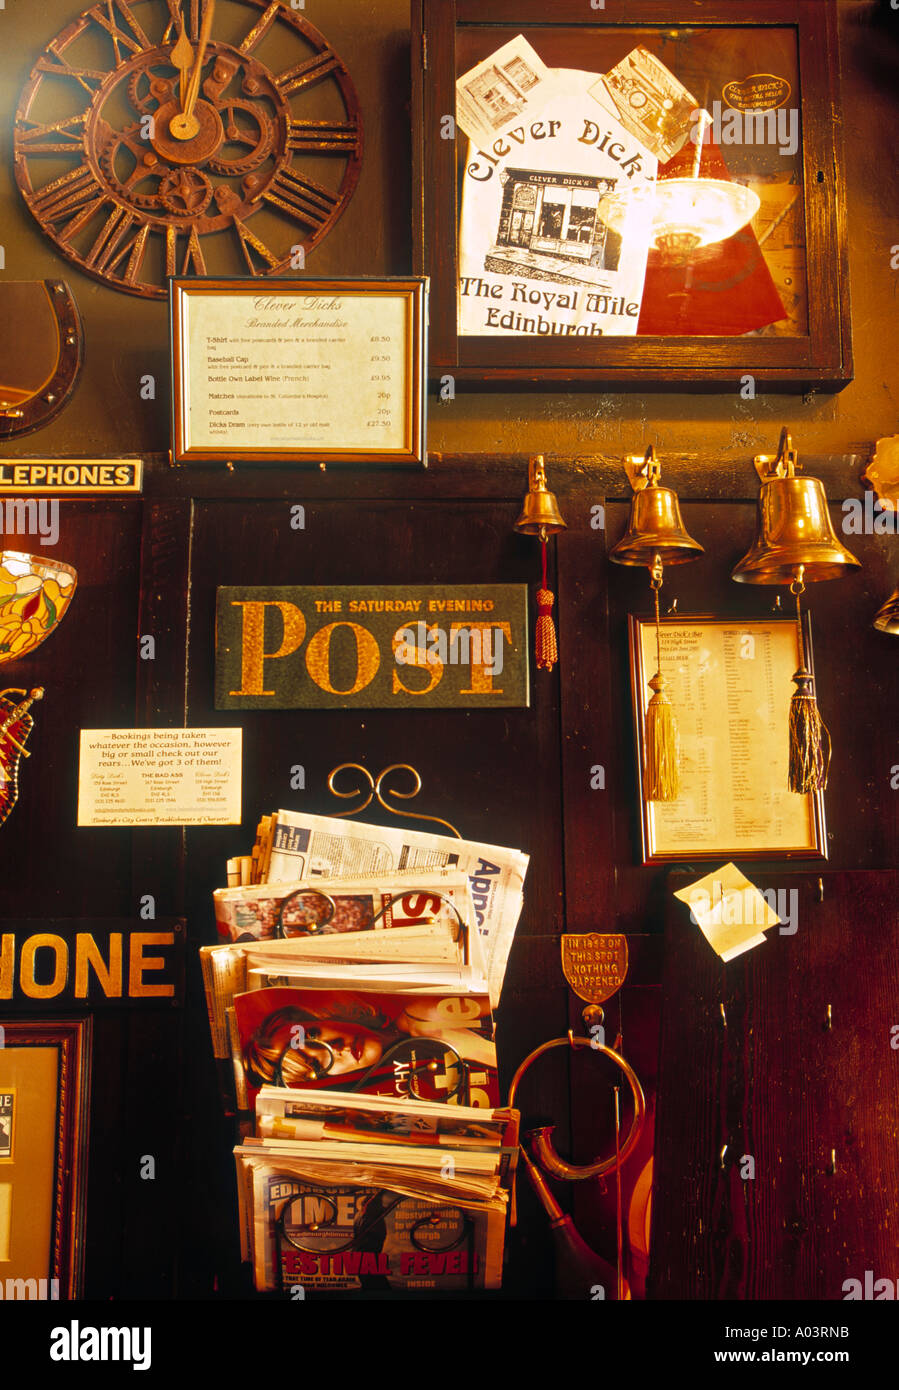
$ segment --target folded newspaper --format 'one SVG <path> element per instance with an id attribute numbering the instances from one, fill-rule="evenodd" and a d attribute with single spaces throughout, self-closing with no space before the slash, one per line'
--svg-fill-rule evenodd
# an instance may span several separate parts
<path id="1" fill-rule="evenodd" d="M 319 937 L 420 926 L 436 920 L 457 928 L 469 925 L 474 911 L 468 880 L 459 869 L 445 870 L 432 868 L 415 874 L 414 884 L 409 876 L 394 875 L 377 879 L 334 877 L 311 879 L 307 877 L 215 890 L 213 897 L 218 934 L 223 940 L 240 941 Z"/>
<path id="2" fill-rule="evenodd" d="M 399 827 L 384 827 L 357 821 L 279 810 L 272 826 L 266 878 L 268 883 L 312 881 L 319 879 L 368 878 L 390 874 L 418 874 L 430 868 L 457 868 L 468 877 L 477 926 L 482 938 L 491 1000 L 495 1006 L 499 999 L 511 947 L 523 903 L 523 885 L 530 857 L 518 850 Z"/>
<path id="3" fill-rule="evenodd" d="M 429 985 L 410 990 L 360 988 L 306 981 L 245 991 L 234 996 L 234 1016 L 247 1110 L 255 1110 L 255 1098 L 263 1085 L 346 1089 L 482 1108 L 498 1105 L 500 1098 L 494 1023 L 487 994 L 449 992 L 442 986 Z"/>
<path id="4" fill-rule="evenodd" d="M 243 1257 L 252 1263 L 256 1288 L 305 1295 L 304 1290 L 423 1289 L 460 1292 L 500 1286 L 509 1179 L 518 1153 L 518 1112 L 500 1110 L 494 1013 L 520 912 L 528 857 L 517 851 L 443 836 L 283 811 L 261 818 L 252 854 L 228 861 L 228 887 L 213 894 L 220 945 L 201 947 L 200 957 L 213 1044 L 226 1106 L 242 1116 L 236 1158 Z"/>

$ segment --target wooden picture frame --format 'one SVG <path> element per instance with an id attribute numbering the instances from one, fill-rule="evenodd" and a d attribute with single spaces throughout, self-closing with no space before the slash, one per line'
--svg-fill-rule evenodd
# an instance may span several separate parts
<path id="1" fill-rule="evenodd" d="M 701 6 L 664 0 L 634 0 L 607 13 L 578 0 L 484 0 L 413 0 L 413 235 L 416 271 L 431 279 L 430 376 L 555 390 L 567 386 L 607 390 L 664 389 L 735 391 L 746 389 L 746 378 L 786 391 L 839 390 L 852 379 L 847 234 L 842 154 L 837 18 L 834 0 L 704 0 Z M 676 68 L 678 52 L 689 77 L 689 42 L 726 45 L 730 29 L 737 54 L 732 75 L 720 62 L 702 90 L 694 72 L 696 100 L 711 110 L 725 91 L 747 111 L 768 97 L 751 88 L 750 75 L 764 76 L 766 46 L 784 40 L 796 72 L 781 88 L 800 87 L 793 101 L 801 137 L 786 184 L 801 186 L 801 205 L 784 204 L 791 220 L 764 249 L 746 246 L 746 256 L 761 257 L 787 317 L 744 333 L 733 326 L 745 319 L 745 305 L 724 335 L 710 331 L 725 295 L 706 295 L 702 333 L 634 336 L 559 336 L 566 331 L 499 323 L 508 335 L 478 333 L 466 307 L 468 327 L 460 332 L 460 219 L 469 142 L 462 129 L 447 122 L 457 110 L 455 80 L 521 33 L 547 66 L 606 72 L 642 43 Z M 555 168 L 545 140 L 532 148 L 534 168 Z M 768 221 L 749 224 L 764 241 L 784 220 L 772 212 Z M 655 279 L 654 303 L 679 297 L 664 279 Z M 489 151 L 480 151 L 479 178 L 501 160 Z M 687 270 L 699 280 L 707 262 L 687 257 Z M 503 262 L 493 285 L 514 272 Z M 787 256 L 807 265 L 800 278 Z M 723 143 L 721 153 L 734 164 L 733 149 Z M 723 278 L 705 288 L 729 288 Z M 536 268 L 524 273 L 552 279 Z M 496 270 L 496 257 L 481 261 Z"/>
<path id="2" fill-rule="evenodd" d="M 652 693 L 648 683 L 656 670 L 655 621 L 629 615 L 629 646 L 642 857 L 643 864 L 709 860 L 827 859 L 827 843 L 823 792 L 802 797 L 788 790 L 788 723 L 793 673 L 800 664 L 796 621 L 788 618 L 736 619 L 702 615 L 665 618 L 661 624 L 662 668 L 680 737 L 680 795 L 674 803 L 647 802 L 642 789 L 645 736 L 645 710 Z M 806 614 L 803 623 L 806 664 L 814 675 L 810 622 Z M 760 714 L 767 709 L 767 725 Z"/>
<path id="3" fill-rule="evenodd" d="M 345 279 L 184 278 L 169 281 L 172 360 L 172 461 L 177 464 L 200 462 L 284 462 L 426 464 L 427 278 L 392 277 Z"/>
<path id="4" fill-rule="evenodd" d="M 0 1274 L 10 1298 L 8 1279 L 26 1280 L 21 1297 L 73 1300 L 81 1296 L 83 1278 L 86 1180 L 91 1064 L 92 1018 L 3 1019 L 0 1053 L 0 1095 L 12 1096 L 10 1142 L 0 1157 Z"/>

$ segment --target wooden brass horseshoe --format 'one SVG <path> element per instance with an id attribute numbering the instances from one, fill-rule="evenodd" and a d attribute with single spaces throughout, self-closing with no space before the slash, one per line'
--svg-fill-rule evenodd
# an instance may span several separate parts
<path id="1" fill-rule="evenodd" d="M 72 291 L 65 281 L 4 281 L 0 289 L 0 440 L 21 436 L 48 424 L 66 404 L 75 388 L 83 364 L 84 344 L 82 324 Z"/>

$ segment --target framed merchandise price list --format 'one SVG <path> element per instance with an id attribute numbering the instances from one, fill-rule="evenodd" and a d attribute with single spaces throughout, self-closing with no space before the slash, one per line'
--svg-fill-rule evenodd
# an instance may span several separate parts
<path id="1" fill-rule="evenodd" d="M 173 380 L 172 461 L 285 461 L 419 463 L 425 462 L 426 280 L 266 280 L 172 280 L 171 309 Z"/>

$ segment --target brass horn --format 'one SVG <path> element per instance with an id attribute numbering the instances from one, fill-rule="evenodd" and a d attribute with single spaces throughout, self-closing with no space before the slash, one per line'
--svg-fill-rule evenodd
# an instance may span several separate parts
<path id="1" fill-rule="evenodd" d="M 586 1291 L 593 1291 L 598 1285 L 606 1298 L 606 1289 L 611 1290 L 607 1297 L 622 1301 L 631 1299 L 630 1287 L 622 1274 L 585 1242 L 574 1225 L 573 1219 L 564 1213 L 524 1146 L 521 1146 L 521 1157 L 533 1187 L 550 1221 L 556 1260 L 555 1281 L 559 1297 L 563 1299 L 584 1299 Z"/>
<path id="2" fill-rule="evenodd" d="M 634 491 L 627 530 L 622 538 L 608 554 L 615 563 L 653 568 L 657 556 L 664 565 L 688 563 L 703 553 L 703 547 L 687 533 L 681 514 L 677 494 L 671 489 L 660 484 L 661 466 L 655 455 L 654 446 L 650 445 L 642 461 L 637 457 L 629 457 L 627 461 L 636 472 L 645 479 L 645 483 Z"/>
<path id="3" fill-rule="evenodd" d="M 639 1079 L 629 1064 L 620 1054 L 591 1038 L 575 1035 L 570 1030 L 567 1037 L 550 1040 L 532 1051 L 517 1069 L 510 1086 L 508 1105 L 513 1108 L 518 1087 L 526 1071 L 534 1061 L 548 1051 L 560 1046 L 569 1046 L 574 1050 L 585 1048 L 609 1057 L 622 1071 L 629 1084 L 633 1098 L 634 1112 L 631 1127 L 618 1153 L 586 1165 L 576 1165 L 560 1157 L 552 1142 L 553 1127 L 544 1127 L 531 1133 L 534 1154 L 541 1166 L 554 1177 L 570 1181 L 579 1181 L 605 1175 L 618 1169 L 630 1155 L 639 1141 L 645 1122 L 645 1098 Z"/>
<path id="4" fill-rule="evenodd" d="M 763 478 L 758 504 L 756 537 L 750 549 L 733 570 L 732 577 L 736 582 L 773 585 L 788 585 L 801 577 L 805 583 L 835 579 L 846 573 L 848 567 L 858 567 L 860 563 L 839 541 L 833 529 L 823 484 L 817 478 L 796 476 L 797 452 L 793 447 L 789 431 L 783 427 L 777 456 L 759 455 L 755 463 Z"/>

